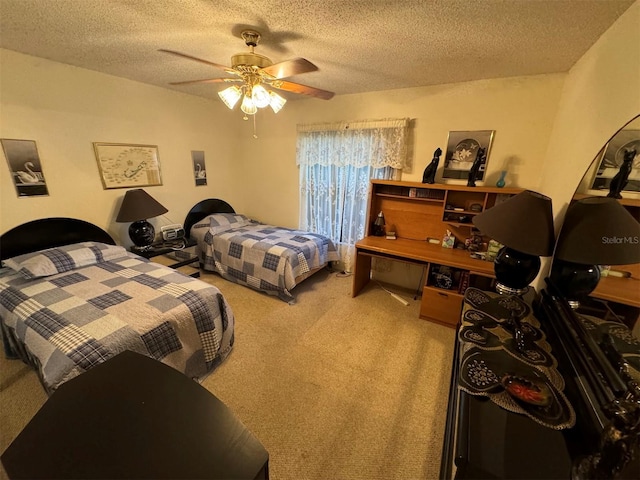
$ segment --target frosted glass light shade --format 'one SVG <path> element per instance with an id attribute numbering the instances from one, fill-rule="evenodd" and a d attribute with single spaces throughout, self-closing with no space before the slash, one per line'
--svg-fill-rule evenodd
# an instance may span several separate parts
<path id="1" fill-rule="evenodd" d="M 256 113 L 257 111 L 257 107 L 253 101 L 251 97 L 245 94 L 241 105 L 241 109 L 244 113 L 248 115 L 252 115 Z"/>
<path id="2" fill-rule="evenodd" d="M 224 90 L 217 93 L 221 99 L 229 109 L 233 109 L 235 105 L 241 97 L 242 93 L 241 89 L 237 86 L 231 86 Z"/>
<path id="3" fill-rule="evenodd" d="M 269 91 L 270 101 L 269 105 L 275 113 L 278 113 L 286 103 L 286 99 L 276 93 L 272 91 L 270 93 Z"/>
<path id="4" fill-rule="evenodd" d="M 265 88 L 260 85 L 255 85 L 252 90 L 252 99 L 255 105 L 259 108 L 264 108 L 270 105 L 271 99 L 269 93 Z"/>

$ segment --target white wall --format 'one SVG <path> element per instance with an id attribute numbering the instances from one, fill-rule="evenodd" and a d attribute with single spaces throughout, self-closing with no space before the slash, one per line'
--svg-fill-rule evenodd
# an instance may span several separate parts
<path id="1" fill-rule="evenodd" d="M 7 164 L 0 165 L 0 232 L 32 219 L 56 216 L 66 216 L 84 219 L 103 227 L 120 240 L 128 243 L 127 225 L 113 223 L 126 189 L 103 189 L 93 149 L 92 141 L 158 145 L 163 185 L 144 189 L 170 210 L 166 215 L 152 220 L 156 226 L 169 223 L 182 223 L 187 212 L 197 201 L 215 196 L 239 202 L 236 140 L 238 129 L 235 121 L 220 103 L 99 73 L 0 49 L 0 138 L 35 140 L 50 196 L 18 198 Z M 191 157 L 191 150 L 204 150 L 208 174 L 208 186 L 195 187 Z"/>

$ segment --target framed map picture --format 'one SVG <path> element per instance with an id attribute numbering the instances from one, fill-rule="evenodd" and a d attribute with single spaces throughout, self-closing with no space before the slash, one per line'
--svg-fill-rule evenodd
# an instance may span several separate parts
<path id="1" fill-rule="evenodd" d="M 159 159 L 157 146 L 132 144 L 98 143 L 94 142 L 93 145 L 104 189 L 140 187 L 162 185 Z"/>

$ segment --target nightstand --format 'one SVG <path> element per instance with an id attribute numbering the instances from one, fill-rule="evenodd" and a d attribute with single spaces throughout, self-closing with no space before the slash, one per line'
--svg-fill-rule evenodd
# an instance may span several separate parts
<path id="1" fill-rule="evenodd" d="M 132 245 L 130 251 L 147 259 L 154 259 L 153 261 L 160 263 L 174 269 L 179 269 L 180 267 L 189 266 L 198 270 L 189 275 L 197 279 L 200 275 L 199 266 L 198 264 L 199 260 L 196 250 L 196 240 L 184 240 L 184 248 L 173 247 L 163 244 L 144 249 Z"/>

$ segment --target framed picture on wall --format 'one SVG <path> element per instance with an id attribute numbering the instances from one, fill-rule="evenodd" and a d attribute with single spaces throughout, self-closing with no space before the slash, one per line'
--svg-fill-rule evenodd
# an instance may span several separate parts
<path id="1" fill-rule="evenodd" d="M 43 196 L 48 196 L 48 191 L 35 141 L 31 140 L 7 139 L 0 139 L 5 156 L 11 173 L 18 197 Z"/>
<path id="2" fill-rule="evenodd" d="M 104 143 L 93 142 L 93 145 L 104 189 L 125 188 L 162 185 L 158 147 L 151 145 Z"/>
<path id="3" fill-rule="evenodd" d="M 485 173 L 493 138 L 495 130 L 484 130 L 482 131 L 450 131 L 448 138 L 444 164 L 443 177 L 445 179 L 467 180 L 469 172 L 477 156 L 478 151 L 481 147 L 485 149 L 485 162 L 480 166 L 476 180 L 480 181 L 484 180 Z"/>
<path id="4" fill-rule="evenodd" d="M 195 182 L 195 186 L 202 186 L 207 185 L 206 172 L 204 155 L 204 151 L 193 151 L 191 152 Z"/>
<path id="5" fill-rule="evenodd" d="M 635 150 L 636 153 L 632 161 L 631 169 L 626 186 L 621 191 L 640 192 L 640 130 L 636 129 L 622 129 L 610 140 L 600 153 L 600 160 L 590 188 L 594 190 L 607 191 L 609 190 L 612 178 L 617 174 L 623 162 L 625 152 Z"/>

